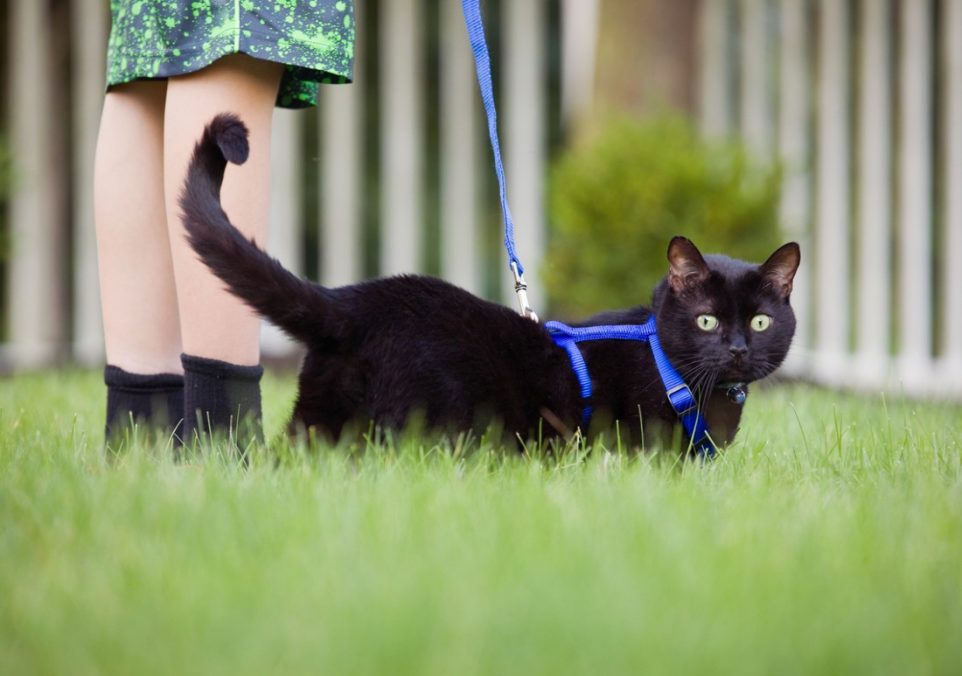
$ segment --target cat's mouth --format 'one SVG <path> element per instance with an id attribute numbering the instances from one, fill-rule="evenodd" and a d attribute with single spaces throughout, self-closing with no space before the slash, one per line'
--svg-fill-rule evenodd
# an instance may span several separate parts
<path id="1" fill-rule="evenodd" d="M 718 372 L 718 380 L 722 382 L 728 382 L 733 381 L 749 383 L 759 380 L 769 375 L 774 369 L 765 368 L 766 365 L 757 363 L 740 358 L 733 358 L 723 365 Z"/>
<path id="2" fill-rule="evenodd" d="M 737 379 L 743 380 L 748 378 L 751 374 L 752 366 L 750 362 L 742 352 L 731 357 L 726 366 L 726 370 L 729 374 Z"/>

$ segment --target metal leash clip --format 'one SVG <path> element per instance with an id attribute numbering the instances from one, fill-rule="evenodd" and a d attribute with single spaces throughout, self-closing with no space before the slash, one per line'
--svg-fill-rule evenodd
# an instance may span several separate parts
<path id="1" fill-rule="evenodd" d="M 513 273 L 515 282 L 515 292 L 518 298 L 520 309 L 520 314 L 536 323 L 540 322 L 538 316 L 529 304 L 527 293 L 527 285 L 524 279 L 523 274 L 519 273 L 517 263 L 513 261 L 511 263 L 511 269 Z"/>

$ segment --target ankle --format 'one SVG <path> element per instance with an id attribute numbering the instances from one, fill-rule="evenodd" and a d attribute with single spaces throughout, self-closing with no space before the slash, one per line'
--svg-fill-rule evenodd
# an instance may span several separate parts
<path id="1" fill-rule="evenodd" d="M 245 366 L 198 356 L 183 354 L 181 358 L 184 370 L 184 408 L 185 414 L 184 439 L 191 443 L 197 439 L 214 436 L 229 438 L 242 452 L 253 443 L 262 443 L 260 380 L 263 373 L 262 366 Z"/>
<path id="2" fill-rule="evenodd" d="M 130 438 L 135 429 L 141 428 L 149 435 L 154 435 L 173 440 L 175 445 L 180 445 L 179 429 L 183 418 L 184 402 L 184 377 L 173 373 L 141 374 L 131 373 L 109 363 L 104 369 L 104 382 L 107 387 L 107 398 L 105 432 L 105 439 L 108 445 L 116 447 Z"/>

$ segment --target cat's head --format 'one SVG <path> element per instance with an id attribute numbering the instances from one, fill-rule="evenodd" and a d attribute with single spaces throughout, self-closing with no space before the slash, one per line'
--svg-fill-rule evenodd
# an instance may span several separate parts
<path id="1" fill-rule="evenodd" d="M 691 386 L 707 386 L 730 381 L 751 382 L 769 375 L 782 363 L 789 349 L 796 326 L 795 317 L 789 302 L 794 277 L 799 265 L 801 251 L 795 242 L 779 247 L 764 263 L 758 265 L 717 255 L 703 256 L 691 241 L 683 237 L 674 237 L 668 248 L 669 273 L 655 291 L 653 306 L 657 319 L 659 337 L 668 357 Z"/>

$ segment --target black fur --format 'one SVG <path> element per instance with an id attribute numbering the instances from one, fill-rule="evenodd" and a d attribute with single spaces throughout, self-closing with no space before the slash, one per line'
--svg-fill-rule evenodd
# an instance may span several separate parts
<path id="1" fill-rule="evenodd" d="M 543 327 L 502 306 L 478 298 L 437 278 L 399 275 L 330 290 L 294 276 L 234 228 L 220 207 L 219 194 L 226 161 L 241 162 L 247 157 L 247 130 L 237 117 L 223 113 L 212 121 L 194 150 L 180 202 L 190 245 L 232 293 L 308 348 L 290 429 L 312 428 L 320 435 L 337 439 L 351 422 L 399 428 L 418 415 L 428 426 L 452 431 L 483 428 L 496 421 L 510 435 L 565 434 L 579 426 L 583 403 L 566 353 L 555 345 Z M 796 324 L 788 300 L 799 254 L 797 244 L 784 245 L 761 267 L 719 256 L 703 257 L 689 240 L 677 236 L 669 246 L 670 273 L 655 292 L 652 306 L 600 314 L 582 324 L 642 323 L 655 311 L 664 351 L 700 397 L 715 439 L 725 444 L 734 437 L 741 411 L 712 386 L 722 381 L 754 381 L 771 373 L 785 357 Z M 619 419 L 623 435 L 640 429 L 639 414 L 646 429 L 670 433 L 677 424 L 646 343 L 598 341 L 581 344 L 594 384 L 594 431 Z M 709 333 L 696 328 L 695 317 L 709 312 L 719 317 L 719 330 Z M 747 324 L 758 312 L 773 316 L 772 329 L 754 333 Z"/>

